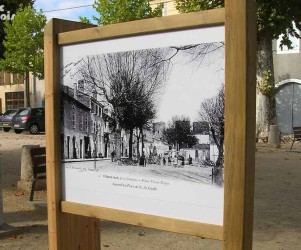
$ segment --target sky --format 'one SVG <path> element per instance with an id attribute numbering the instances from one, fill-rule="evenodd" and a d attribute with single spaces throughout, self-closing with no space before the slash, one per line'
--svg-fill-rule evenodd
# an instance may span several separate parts
<path id="1" fill-rule="evenodd" d="M 97 16 L 97 12 L 93 9 L 92 5 L 94 2 L 94 0 L 36 0 L 34 5 L 36 10 L 40 10 L 41 9 L 46 16 L 48 21 L 52 18 L 56 18 L 74 21 L 79 21 L 79 16 L 86 17 L 90 19 L 92 22 L 92 17 L 93 15 Z M 83 6 L 85 7 L 80 7 Z"/>

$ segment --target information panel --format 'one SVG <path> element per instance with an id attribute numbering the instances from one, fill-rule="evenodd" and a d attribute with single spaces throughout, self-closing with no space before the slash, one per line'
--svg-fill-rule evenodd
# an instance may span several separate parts
<path id="1" fill-rule="evenodd" d="M 61 133 L 62 181 L 63 200 L 71 202 L 158 216 L 223 226 L 224 186 L 224 97 L 225 67 L 224 63 L 225 33 L 224 26 L 218 26 L 128 37 L 70 45 L 61 46 L 60 51 Z"/>

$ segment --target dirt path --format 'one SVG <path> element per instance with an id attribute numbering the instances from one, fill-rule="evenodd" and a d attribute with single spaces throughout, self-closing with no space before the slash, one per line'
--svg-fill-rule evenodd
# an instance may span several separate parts
<path id="1" fill-rule="evenodd" d="M 276 250 L 290 250 L 301 249 L 301 145 L 297 143 L 293 152 L 288 151 L 290 145 L 282 145 L 282 149 L 276 150 L 267 148 L 259 144 L 256 156 L 255 210 L 253 249 Z M 4 201 L 4 219 L 6 223 L 19 229 L 19 233 L 13 235 L 0 238 L 0 249 L 30 249 L 43 250 L 48 249 L 47 228 L 47 213 L 45 205 L 46 193 L 42 191 L 35 193 L 36 203 L 29 203 L 28 194 L 15 189 L 20 176 L 20 158 L 22 144 L 36 144 L 45 145 L 44 135 L 33 136 L 28 134 L 17 135 L 0 131 L 2 181 Z M 203 249 L 207 250 L 220 249 L 222 244 L 218 241 L 183 235 L 110 222 L 102 222 L 102 249 L 109 249 L 132 250 L 173 249 Z"/>

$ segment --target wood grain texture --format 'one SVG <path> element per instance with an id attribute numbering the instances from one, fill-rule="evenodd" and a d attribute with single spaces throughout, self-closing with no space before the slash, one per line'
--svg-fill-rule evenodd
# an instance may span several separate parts
<path id="1" fill-rule="evenodd" d="M 100 249 L 100 225 L 98 220 L 70 214 L 65 214 L 60 211 L 60 203 L 62 198 L 61 181 L 61 176 L 60 121 L 59 115 L 60 113 L 60 88 L 59 84 L 60 78 L 60 66 L 59 47 L 57 43 L 57 34 L 61 32 L 91 27 L 91 25 L 81 24 L 69 21 L 65 21 L 56 19 L 52 19 L 45 27 L 44 38 L 45 74 L 45 100 L 46 108 L 45 112 L 46 134 L 46 150 L 47 182 L 48 225 L 49 243 L 49 249 L 54 250 L 85 249 Z"/>
<path id="2" fill-rule="evenodd" d="M 110 25 L 75 31 L 66 32 L 59 34 L 58 39 L 59 45 L 66 45 L 70 44 L 103 40 L 137 35 L 150 34 L 175 30 L 185 29 L 197 27 L 208 27 L 212 26 L 223 25 L 225 20 L 225 12 L 223 8 L 219 9 L 211 10 L 201 12 L 197 12 L 184 14 L 165 17 L 155 18 Z"/>
<path id="3" fill-rule="evenodd" d="M 168 218 L 151 215 L 135 213 L 126 211 L 95 206 L 63 201 L 62 204 L 62 211 L 68 213 L 74 214 L 106 220 L 114 221 L 133 225 L 144 226 L 157 229 L 174 232 L 187 234 L 205 237 L 215 239 L 222 240 L 223 236 L 223 228 L 222 226 L 200 223 Z"/>
<path id="4" fill-rule="evenodd" d="M 226 18 L 226 51 L 225 62 L 226 66 L 225 105 L 225 191 L 224 218 L 224 233 L 223 250 L 252 249 L 253 213 L 254 202 L 255 146 L 255 105 L 256 100 L 255 96 L 256 84 L 256 21 L 255 0 L 229 0 L 225 2 Z"/>

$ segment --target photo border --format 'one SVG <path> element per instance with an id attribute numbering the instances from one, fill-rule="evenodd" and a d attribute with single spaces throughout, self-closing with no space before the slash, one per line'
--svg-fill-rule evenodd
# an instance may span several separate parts
<path id="1" fill-rule="evenodd" d="M 229 9 L 226 1 L 226 8 L 130 22 L 99 27 L 91 27 L 91 25 L 56 19 L 52 19 L 45 27 L 45 42 L 46 127 L 47 182 L 49 249 L 71 249 L 75 246 L 81 245 L 86 249 L 100 249 L 100 219 L 108 220 L 146 227 L 222 240 L 224 249 L 251 249 L 252 244 L 255 149 L 255 69 L 256 61 L 255 53 L 256 39 L 256 29 L 254 1 L 243 1 L 235 0 Z M 204 27 L 220 26 L 225 25 L 226 34 L 225 43 L 225 144 L 224 224 L 220 226 L 156 216 L 69 202 L 62 201 L 62 190 L 60 134 L 60 120 L 58 116 L 60 112 L 60 86 L 60 46 L 125 37 Z"/>

